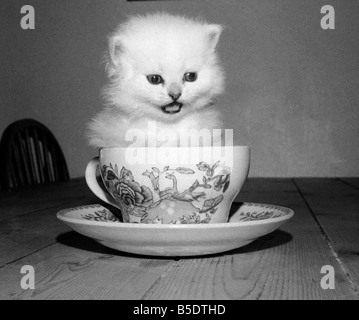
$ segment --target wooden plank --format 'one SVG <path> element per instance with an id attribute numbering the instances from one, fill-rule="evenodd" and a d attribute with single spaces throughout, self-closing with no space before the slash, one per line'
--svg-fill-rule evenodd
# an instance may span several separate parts
<path id="1" fill-rule="evenodd" d="M 0 193 L 0 221 L 6 219 L 39 210 L 52 207 L 57 207 L 62 205 L 71 207 L 75 203 L 80 206 L 83 200 L 83 204 L 90 203 L 100 203 L 100 200 L 95 196 L 93 194 L 87 186 L 84 179 L 75 179 L 68 182 L 54 183 L 50 183 L 42 185 L 27 186 L 13 191 Z"/>
<path id="2" fill-rule="evenodd" d="M 59 237 L 66 235 L 70 230 L 67 226 L 56 218 L 56 214 L 58 211 L 69 207 L 69 203 L 65 203 L 56 206 L 35 211 L 30 213 L 1 220 L 0 223 L 0 267 L 5 265 L 41 249 L 57 242 Z M 71 203 L 71 207 L 78 206 L 86 204 L 86 201 L 80 199 L 76 201 L 73 199 Z"/>
<path id="3" fill-rule="evenodd" d="M 242 189 L 235 199 L 235 202 L 247 202 L 252 201 L 249 199 L 254 199 L 254 202 L 263 202 L 267 201 L 271 204 L 282 205 L 282 203 L 287 203 L 285 194 L 298 193 L 296 188 L 291 179 L 283 178 L 275 178 L 271 179 L 265 178 L 249 178 L 245 183 Z M 282 197 L 277 196 L 279 192 Z"/>
<path id="4" fill-rule="evenodd" d="M 74 233 L 64 224 L 56 219 L 55 215 L 57 211 L 69 206 L 69 201 L 53 206 L 59 199 L 52 197 L 53 191 L 58 190 L 58 185 L 50 185 L 50 189 L 45 192 L 45 208 L 28 213 L 23 213 L 21 209 L 17 215 L 4 219 L 0 223 L 0 299 L 92 299 L 127 299 L 141 297 L 164 271 L 171 260 L 155 259 L 140 259 L 124 253 L 123 254 L 98 244 L 91 239 Z M 36 286 L 38 290 L 23 291 L 20 286 L 21 275 L 20 271 L 22 266 L 27 264 L 34 266 L 36 271 Z M 67 188 L 62 200 L 70 196 L 71 206 L 93 203 L 93 197 L 71 197 L 75 185 L 81 190 L 87 188 L 83 182 L 79 184 L 72 182 L 71 192 Z M 28 190 L 32 197 L 38 193 L 44 195 L 44 186 Z M 32 209 L 40 204 L 34 201 Z M 69 281 L 73 287 L 68 286 Z"/>
<path id="5" fill-rule="evenodd" d="M 259 239 L 248 246 L 226 253 L 211 256 L 182 259 L 177 261 L 147 257 L 138 257 L 112 250 L 97 244 L 92 240 L 77 234 L 64 234 L 48 215 L 48 209 L 7 220 L 7 230 L 14 233 L 5 238 L 16 239 L 16 228 L 20 228 L 20 239 L 22 231 L 29 242 L 35 241 L 28 238 L 27 230 L 33 228 L 38 231 L 47 225 L 51 226 L 47 238 L 53 242 L 54 238 L 58 243 L 44 247 L 31 248 L 27 252 L 38 248 L 37 251 L 0 268 L 0 298 L 5 299 L 197 299 L 353 299 L 357 298 L 336 259 L 332 254 L 314 219 L 292 181 L 287 179 L 276 180 L 266 179 L 249 179 L 240 195 L 241 201 L 278 204 L 292 208 L 297 213 L 292 221 L 273 233 Z M 34 266 L 36 271 L 35 290 L 23 291 L 19 285 L 22 276 L 20 272 L 21 267 L 26 264 Z M 323 275 L 320 271 L 323 265 L 331 265 L 335 268 L 336 280 L 335 290 L 323 290 L 319 284 Z M 58 238 L 59 233 L 64 236 Z M 8 251 L 16 247 L 12 246 Z"/>
<path id="6" fill-rule="evenodd" d="M 359 293 L 359 190 L 337 179 L 296 179 L 295 181 L 323 229 L 339 259 L 343 263 L 343 267 L 354 287 Z"/>
<path id="7" fill-rule="evenodd" d="M 359 190 L 359 178 L 339 178 L 341 179 L 337 179 L 339 180 L 346 184 L 347 184 Z"/>
<path id="8" fill-rule="evenodd" d="M 0 267 L 13 261 L 21 258 L 43 248 L 55 243 L 62 234 L 71 230 L 56 218 L 56 213 L 63 209 L 95 203 L 100 203 L 107 206 L 97 198 L 87 187 L 83 179 L 78 179 L 67 182 L 34 186 L 19 189 L 14 192 L 4 193 L 4 197 L 0 201 L 1 214 L 0 215 Z"/>
<path id="9" fill-rule="evenodd" d="M 174 260 L 137 257 L 118 252 L 103 246 L 86 237 L 77 235 L 63 240 L 58 243 L 37 252 L 0 269 L 0 299 L 108 299 L 140 299 L 143 295 L 166 271 Z M 24 275 L 20 273 L 23 265 L 32 265 L 35 270 L 35 290 L 23 290 L 20 285 L 21 279 Z"/>
<path id="10" fill-rule="evenodd" d="M 290 222 L 271 234 L 263 237 L 245 247 L 226 253 L 209 257 L 200 257 L 193 259 L 182 259 L 171 266 L 167 271 L 145 295 L 143 299 L 358 299 L 357 295 L 353 291 L 337 261 L 331 252 L 316 223 L 299 193 L 290 179 L 248 179 L 239 197 L 242 201 L 268 203 L 286 206 L 295 210 L 295 217 Z M 336 283 L 335 290 L 323 290 L 319 284 L 323 276 L 320 272 L 323 265 L 330 265 L 334 267 Z"/>

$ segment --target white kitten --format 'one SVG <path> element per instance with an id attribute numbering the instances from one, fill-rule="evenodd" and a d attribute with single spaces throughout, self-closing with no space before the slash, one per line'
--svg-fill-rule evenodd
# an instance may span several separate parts
<path id="1" fill-rule="evenodd" d="M 149 15 L 133 17 L 119 26 L 117 30 L 109 36 L 109 53 L 107 63 L 107 71 L 109 78 L 109 84 L 105 87 L 103 92 L 106 103 L 106 107 L 90 122 L 88 136 L 91 145 L 97 147 L 121 147 L 131 145 L 133 141 L 125 141 L 126 132 L 130 129 L 139 129 L 145 131 L 147 137 L 154 136 L 162 129 L 176 130 L 179 136 L 180 129 L 222 129 L 220 114 L 212 104 L 213 99 L 223 92 L 224 80 L 224 73 L 219 65 L 215 49 L 220 35 L 223 29 L 220 25 L 208 24 L 202 21 L 161 13 Z M 149 130 L 148 121 L 155 121 L 157 129 L 156 133 Z M 178 143 L 177 139 L 168 137 L 167 146 Z"/>

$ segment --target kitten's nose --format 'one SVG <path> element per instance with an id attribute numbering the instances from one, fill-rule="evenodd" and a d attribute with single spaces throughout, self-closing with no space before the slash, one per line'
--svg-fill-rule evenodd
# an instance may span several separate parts
<path id="1" fill-rule="evenodd" d="M 171 93 L 170 91 L 169 96 L 174 100 L 178 100 L 181 95 L 181 93 Z"/>
<path id="2" fill-rule="evenodd" d="M 181 95 L 181 88 L 180 86 L 176 84 L 173 84 L 169 86 L 168 90 L 168 94 L 174 101 L 178 100 Z"/>

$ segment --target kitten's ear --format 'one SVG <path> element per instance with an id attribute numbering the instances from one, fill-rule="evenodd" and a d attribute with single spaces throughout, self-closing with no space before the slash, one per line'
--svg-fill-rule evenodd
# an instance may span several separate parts
<path id="1" fill-rule="evenodd" d="M 123 51 L 124 50 L 122 42 L 121 36 L 117 34 L 118 35 L 113 35 L 109 37 L 109 53 L 112 63 L 117 66 L 119 63 L 121 54 Z"/>
<path id="2" fill-rule="evenodd" d="M 223 27 L 223 26 L 216 24 L 211 24 L 207 26 L 207 32 L 208 36 L 209 46 L 211 50 L 215 50 L 216 47 L 219 40 L 219 38 L 224 28 Z"/>

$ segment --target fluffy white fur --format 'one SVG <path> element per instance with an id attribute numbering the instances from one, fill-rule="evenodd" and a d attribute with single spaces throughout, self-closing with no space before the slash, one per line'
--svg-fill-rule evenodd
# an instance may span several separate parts
<path id="1" fill-rule="evenodd" d="M 224 74 L 219 64 L 216 52 L 216 46 L 223 28 L 219 25 L 207 23 L 201 20 L 195 20 L 163 13 L 157 13 L 144 16 L 131 17 L 128 21 L 120 25 L 117 29 L 109 38 L 109 49 L 106 68 L 109 79 L 108 85 L 104 88 L 103 93 L 106 105 L 104 109 L 89 123 L 88 137 L 91 145 L 97 147 L 122 147 L 130 145 L 131 141 L 125 141 L 125 136 L 128 129 L 148 130 L 148 121 L 156 121 L 157 132 L 163 129 L 170 129 L 178 132 L 182 129 L 218 129 L 222 128 L 220 113 L 213 105 L 214 98 L 223 92 L 224 82 Z M 170 104 L 173 100 L 169 95 L 169 90 L 174 87 L 182 92 L 178 102 L 182 104 L 181 112 L 170 114 L 161 111 L 161 106 Z M 147 75 L 158 74 L 164 79 L 164 83 L 155 85 L 148 82 Z M 195 72 L 199 75 L 194 82 L 183 81 L 183 77 L 186 72 Z M 154 132 L 147 132 L 148 135 L 154 135 Z M 177 140 L 172 142 L 177 145 Z"/>

